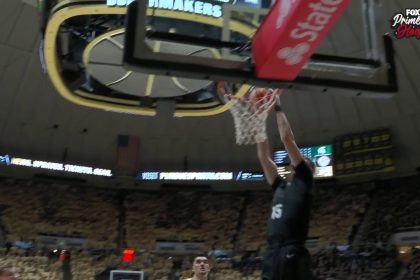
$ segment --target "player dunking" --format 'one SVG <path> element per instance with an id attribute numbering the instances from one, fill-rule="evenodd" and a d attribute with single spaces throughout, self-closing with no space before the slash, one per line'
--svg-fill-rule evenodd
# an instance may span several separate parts
<path id="1" fill-rule="evenodd" d="M 191 278 L 185 280 L 208 280 L 209 276 L 210 268 L 208 259 L 204 256 L 199 256 L 194 259 L 193 264 L 192 270 L 194 274 L 195 275 Z"/>
<path id="2" fill-rule="evenodd" d="M 277 101 L 274 107 L 280 136 L 290 159 L 291 165 L 294 171 L 287 181 L 280 178 L 277 172 L 277 167 L 271 157 L 271 150 L 269 146 L 268 140 L 257 144 L 258 157 L 263 169 L 267 182 L 271 185 L 273 190 L 272 211 L 268 221 L 267 236 L 268 248 L 264 256 L 262 276 L 262 280 L 305 280 L 312 279 L 310 267 L 310 254 L 304 246 L 307 238 L 309 225 L 310 211 L 312 199 L 311 189 L 313 188 L 313 174 L 315 170 L 315 166 L 310 159 L 303 157 L 295 141 L 293 133 L 285 114 L 280 107 L 280 97 L 277 95 Z"/>

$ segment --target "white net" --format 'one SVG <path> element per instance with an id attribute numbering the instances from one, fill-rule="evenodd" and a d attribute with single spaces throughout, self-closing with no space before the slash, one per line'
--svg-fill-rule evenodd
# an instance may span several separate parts
<path id="1" fill-rule="evenodd" d="M 225 94 L 224 97 L 227 102 L 232 102 L 230 110 L 234 120 L 236 140 L 237 145 L 246 145 L 258 143 L 265 141 L 267 139 L 266 128 L 266 120 L 270 110 L 276 101 L 276 95 L 271 91 L 261 99 L 253 99 L 249 97 L 237 98 L 229 94 Z"/>

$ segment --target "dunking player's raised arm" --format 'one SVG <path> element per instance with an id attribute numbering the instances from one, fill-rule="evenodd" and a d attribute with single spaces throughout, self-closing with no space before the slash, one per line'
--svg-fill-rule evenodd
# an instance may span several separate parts
<path id="1" fill-rule="evenodd" d="M 267 139 L 263 142 L 257 143 L 257 148 L 258 158 L 263 170 L 267 183 L 271 185 L 273 184 L 277 176 L 278 176 L 277 171 L 277 167 L 275 163 L 273 161 L 271 157 L 271 150 Z"/>
<path id="2" fill-rule="evenodd" d="M 295 141 L 294 135 L 287 118 L 280 105 L 280 94 L 278 89 L 274 92 L 279 95 L 277 97 L 277 102 L 274 106 L 274 111 L 275 109 L 279 135 L 280 133 L 281 140 L 284 145 L 290 159 L 292 166 L 296 167 L 303 161 L 303 157 Z"/>

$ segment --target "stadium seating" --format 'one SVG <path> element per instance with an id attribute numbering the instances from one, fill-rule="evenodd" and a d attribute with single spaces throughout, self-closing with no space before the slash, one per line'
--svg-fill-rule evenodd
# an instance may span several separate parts
<path id="1" fill-rule="evenodd" d="M 7 232 L 7 239 L 14 242 L 23 238 L 27 240 L 35 240 L 40 233 L 47 234 L 59 234 L 67 236 L 81 236 L 86 238 L 88 242 L 88 247 L 97 248 L 114 248 L 117 246 L 118 212 L 113 200 L 113 193 L 96 189 L 83 190 L 73 187 L 36 185 L 38 186 L 1 186 L 0 204 L 3 209 L 1 217 L 2 222 Z"/>
<path id="2" fill-rule="evenodd" d="M 414 248 L 412 254 L 411 260 L 410 261 L 406 266 L 402 275 L 402 278 L 398 280 L 415 280 L 420 279 L 420 249 Z"/>
<path id="3" fill-rule="evenodd" d="M 309 236 L 319 238 L 320 247 L 324 247 L 333 242 L 340 244 L 348 244 L 350 236 L 354 227 L 360 223 L 370 201 L 369 192 L 371 188 L 370 184 L 342 186 L 338 188 L 336 186 L 328 187 L 320 187 L 315 190 Z M 253 193 L 253 198 L 246 208 L 246 213 L 239 239 L 240 249 L 247 251 L 251 250 L 260 251 L 265 247 L 265 227 L 270 209 L 271 197 L 271 193 L 261 192 Z"/>
<path id="4" fill-rule="evenodd" d="M 363 240 L 374 243 L 379 241 L 384 242 L 388 242 L 390 235 L 394 233 L 400 228 L 418 226 L 420 225 L 420 190 L 416 181 L 410 178 L 404 179 L 394 180 L 381 183 L 374 197 L 375 211 L 372 212 L 372 216 L 366 221 L 367 225 L 361 234 Z"/>
<path id="5" fill-rule="evenodd" d="M 60 268 L 60 263 L 57 261 L 50 261 L 47 257 L 43 256 L 25 256 L 22 254 L 10 254 L 7 256 L 0 256 L 0 267 L 6 267 L 13 268 L 21 278 L 19 279 L 32 280 L 55 280 L 60 279 L 62 274 Z"/>
<path id="6" fill-rule="evenodd" d="M 154 194 L 133 194 L 127 197 L 125 204 L 126 212 L 126 219 L 125 226 L 127 233 L 127 245 L 135 248 L 154 249 L 154 243 L 156 240 L 179 241 L 204 241 L 206 250 L 213 248 L 233 249 L 234 245 L 233 243 L 239 221 L 240 212 L 243 206 L 244 197 L 240 195 L 202 193 L 204 194 L 187 194 L 176 194 L 175 200 L 172 194 L 166 194 L 162 195 Z"/>
<path id="7" fill-rule="evenodd" d="M 143 270 L 153 280 L 172 280 L 191 277 L 191 264 L 194 256 L 176 256 L 154 253 L 157 240 L 172 241 L 199 241 L 204 243 L 203 251 L 220 250 L 236 252 L 233 257 L 217 258 L 210 256 L 213 280 L 256 280 L 261 278 L 261 255 L 265 248 L 265 224 L 270 210 L 271 192 L 239 192 L 235 193 L 189 192 L 167 193 L 153 192 L 111 191 L 92 188 L 86 189 L 60 185 L 0 184 L 0 225 L 5 231 L 7 240 L 14 242 L 22 239 L 34 243 L 39 233 L 69 236 L 82 236 L 88 241 L 86 250 L 72 250 L 71 265 L 73 280 L 89 280 L 111 269 Z M 309 235 L 318 238 L 321 250 L 313 255 L 313 271 L 319 280 L 381 280 L 396 275 L 396 253 L 379 246 L 370 245 L 386 241 L 398 228 L 420 225 L 420 191 L 409 181 L 398 189 L 393 187 L 393 181 L 379 184 L 372 198 L 372 184 L 320 187 L 314 190 L 314 202 Z M 14 267 L 27 280 L 48 279 L 60 279 L 62 263 L 55 258 L 47 257 L 43 248 L 19 249 L 16 245 L 9 249 L 0 249 L 0 267 Z M 420 253 L 416 248 L 411 259 L 398 280 L 409 280 L 420 279 Z M 372 241 L 366 245 L 355 248 L 340 245 L 348 245 L 355 228 L 362 220 L 370 203 L 372 208 L 362 233 L 362 241 Z M 132 263 L 122 263 L 116 244 L 122 244 L 137 249 L 138 254 Z M 118 242 L 117 237 L 124 238 Z"/>

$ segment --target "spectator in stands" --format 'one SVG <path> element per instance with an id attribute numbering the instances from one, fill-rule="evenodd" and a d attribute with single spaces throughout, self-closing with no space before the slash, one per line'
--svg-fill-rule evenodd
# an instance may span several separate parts
<path id="1" fill-rule="evenodd" d="M 208 276 L 210 271 L 210 266 L 207 257 L 203 256 L 199 256 L 194 259 L 193 264 L 192 270 L 194 274 L 192 278 L 186 279 L 187 280 L 209 280 Z"/>
<path id="2" fill-rule="evenodd" d="M 11 247 L 12 249 L 13 243 L 9 241 L 6 241 L 5 246 L 5 255 L 8 255 L 10 251 Z"/>
<path id="3" fill-rule="evenodd" d="M 12 270 L 7 268 L 0 268 L 0 280 L 17 280 L 18 278 L 17 274 Z"/>

